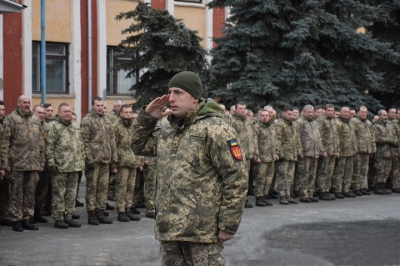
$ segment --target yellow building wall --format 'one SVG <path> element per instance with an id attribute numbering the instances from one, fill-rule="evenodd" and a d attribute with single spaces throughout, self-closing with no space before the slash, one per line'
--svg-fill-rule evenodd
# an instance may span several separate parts
<path id="1" fill-rule="evenodd" d="M 127 35 L 123 35 L 121 32 L 132 24 L 133 20 L 116 20 L 115 17 L 122 12 L 126 12 L 134 10 L 138 4 L 136 1 L 118 0 L 106 0 L 106 17 L 107 45 L 112 46 L 117 46 L 121 41 L 121 40 L 125 39 Z"/>
<path id="2" fill-rule="evenodd" d="M 71 107 L 71 109 L 74 113 L 76 110 L 75 111 L 74 100 L 76 99 L 72 98 L 48 98 L 47 97 L 46 102 L 51 104 L 53 108 L 53 113 L 55 116 L 58 112 L 58 106 L 62 103 L 66 103 L 70 105 Z M 32 110 L 34 106 L 39 105 L 40 105 L 41 101 L 41 98 L 39 97 L 33 97 L 31 104 L 31 108 Z"/>
<path id="3" fill-rule="evenodd" d="M 73 18 L 72 9 L 72 0 L 46 0 L 46 40 L 49 42 L 57 42 L 70 43 L 72 39 L 72 16 Z M 41 37 L 41 0 L 32 0 L 32 6 L 27 8 L 32 8 L 32 37 L 34 41 L 40 41 Z"/>
<path id="4" fill-rule="evenodd" d="M 203 7 L 180 6 L 175 5 L 174 16 L 175 18 L 179 19 L 183 19 L 183 21 L 186 27 L 192 30 L 195 30 L 199 32 L 196 34 L 204 40 L 200 43 L 202 44 L 203 48 L 206 48 L 206 9 Z"/>

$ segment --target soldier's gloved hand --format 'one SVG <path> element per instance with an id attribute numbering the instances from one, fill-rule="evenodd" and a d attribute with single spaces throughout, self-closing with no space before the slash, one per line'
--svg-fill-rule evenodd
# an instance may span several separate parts
<path id="1" fill-rule="evenodd" d="M 59 174 L 58 168 L 57 167 L 53 165 L 54 166 L 49 166 L 48 169 L 51 176 L 55 176 Z"/>

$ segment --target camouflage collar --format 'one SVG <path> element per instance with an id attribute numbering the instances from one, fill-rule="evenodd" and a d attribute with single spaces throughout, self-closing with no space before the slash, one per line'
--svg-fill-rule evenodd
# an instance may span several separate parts
<path id="1" fill-rule="evenodd" d="M 133 121 L 132 119 L 127 119 L 120 117 L 119 118 L 120 123 L 124 125 L 124 126 L 128 128 L 132 125 Z"/>
<path id="2" fill-rule="evenodd" d="M 66 120 L 62 120 L 58 115 L 55 115 L 52 120 L 49 121 L 56 121 L 66 126 L 72 125 L 71 124 L 71 120 L 67 120 L 66 122 Z"/>
<path id="3" fill-rule="evenodd" d="M 289 125 L 292 125 L 293 121 L 291 120 L 286 119 L 284 116 L 282 116 L 282 120 Z"/>
<path id="4" fill-rule="evenodd" d="M 242 120 L 243 121 L 247 120 L 246 119 L 246 116 L 244 115 L 245 116 L 240 116 L 235 114 L 234 117 L 236 117 Z"/>
<path id="5" fill-rule="evenodd" d="M 357 116 L 354 117 L 357 118 L 361 121 L 364 122 L 367 120 L 363 118 L 362 118 L 357 115 Z"/>
<path id="6" fill-rule="evenodd" d="M 184 117 L 180 118 L 178 118 L 173 115 L 170 116 L 170 123 L 171 127 L 177 129 L 188 126 L 188 125 L 192 124 L 196 117 L 199 111 L 204 105 L 204 101 L 201 101 L 194 110 L 190 111 L 188 111 Z"/>
<path id="7" fill-rule="evenodd" d="M 30 112 L 27 114 L 22 113 L 20 109 L 21 108 L 16 108 L 15 112 L 17 112 L 15 113 L 22 117 L 31 117 L 33 115 L 32 111 L 28 111 Z"/>
<path id="8" fill-rule="evenodd" d="M 271 118 L 269 121 L 265 123 L 260 120 L 258 122 L 261 126 L 266 127 L 270 126 L 272 124 L 273 120 Z"/>
<path id="9" fill-rule="evenodd" d="M 92 109 L 91 108 L 90 112 L 92 116 L 99 117 L 104 117 L 104 114 L 99 114 Z"/>
<path id="10" fill-rule="evenodd" d="M 340 120 L 344 123 L 349 123 L 349 120 L 351 119 L 339 117 Z"/>

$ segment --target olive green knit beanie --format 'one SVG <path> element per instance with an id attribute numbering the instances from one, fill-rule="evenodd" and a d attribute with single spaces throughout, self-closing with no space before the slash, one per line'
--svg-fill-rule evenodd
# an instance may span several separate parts
<path id="1" fill-rule="evenodd" d="M 189 93 L 193 96 L 198 99 L 202 99 L 203 89 L 202 84 L 200 79 L 199 78 L 196 73 L 189 71 L 184 71 L 175 75 L 170 81 L 168 85 L 168 88 L 175 87 L 181 88 L 182 89 Z"/>

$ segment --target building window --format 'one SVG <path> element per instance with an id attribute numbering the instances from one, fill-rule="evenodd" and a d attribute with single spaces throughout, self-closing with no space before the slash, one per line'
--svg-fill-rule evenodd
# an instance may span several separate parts
<path id="1" fill-rule="evenodd" d="M 201 5 L 202 1 L 203 0 L 174 0 L 178 2 L 183 2 L 196 3 L 200 3 Z"/>
<path id="2" fill-rule="evenodd" d="M 68 93 L 68 44 L 56 43 L 46 43 L 46 93 Z M 40 93 L 41 91 L 40 83 L 41 75 L 40 60 L 41 46 L 41 42 L 33 42 L 32 49 L 32 89 L 34 93 Z"/>
<path id="3" fill-rule="evenodd" d="M 137 83 L 138 83 L 139 75 L 135 75 L 130 77 L 126 77 L 129 71 L 122 70 L 113 70 L 112 68 L 122 61 L 127 60 L 132 60 L 132 58 L 124 57 L 119 51 L 116 47 L 110 47 L 110 45 L 107 49 L 107 68 L 109 71 L 107 75 L 107 94 L 112 95 L 131 95 L 132 93 L 130 90 L 131 87 Z"/>

